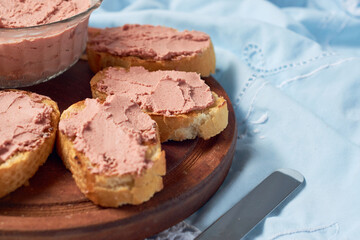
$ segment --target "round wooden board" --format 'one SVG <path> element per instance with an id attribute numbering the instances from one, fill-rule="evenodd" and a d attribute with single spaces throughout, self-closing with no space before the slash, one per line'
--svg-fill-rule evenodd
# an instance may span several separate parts
<path id="1" fill-rule="evenodd" d="M 216 191 L 223 181 L 230 167 L 234 153 L 236 138 L 236 127 L 234 111 L 225 90 L 210 76 L 205 79 L 212 90 L 225 97 L 228 103 L 229 113 L 229 125 L 221 134 L 206 141 L 198 139 L 181 142 L 169 142 L 161 145 L 166 152 L 167 168 L 167 173 L 164 179 L 164 189 L 147 202 L 138 206 L 124 206 L 116 209 L 98 207 L 84 197 L 75 184 L 69 171 L 65 169 L 60 159 L 54 151 L 47 161 L 29 181 L 27 185 L 0 199 L 0 238 L 15 239 L 143 239 L 161 231 L 181 221 L 199 209 Z M 76 65 L 60 76 L 48 82 L 24 89 L 49 96 L 58 103 L 61 112 L 72 104 L 87 97 L 91 97 L 89 82 L 93 75 L 85 61 L 79 61 Z"/>

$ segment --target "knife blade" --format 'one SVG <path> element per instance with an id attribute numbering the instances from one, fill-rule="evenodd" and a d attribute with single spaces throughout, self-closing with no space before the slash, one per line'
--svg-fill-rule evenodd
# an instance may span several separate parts
<path id="1" fill-rule="evenodd" d="M 238 240 L 244 237 L 259 223 L 270 213 L 277 207 L 297 189 L 304 184 L 304 177 L 297 171 L 290 169 L 279 169 L 271 174 L 258 185 L 249 193 L 236 204 L 196 238 L 196 240 L 208 240 L 215 239 Z"/>

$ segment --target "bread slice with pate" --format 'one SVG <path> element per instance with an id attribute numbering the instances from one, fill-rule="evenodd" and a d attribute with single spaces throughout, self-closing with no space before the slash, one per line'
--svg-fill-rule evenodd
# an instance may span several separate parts
<path id="1" fill-rule="evenodd" d="M 133 67 L 126 69 L 119 67 L 108 67 L 95 75 L 90 81 L 93 98 L 105 99 L 109 95 L 127 96 L 139 105 L 143 111 L 156 121 L 159 127 L 161 143 L 170 140 L 180 141 L 188 139 L 192 139 L 198 136 L 204 139 L 208 139 L 218 134 L 224 130 L 228 123 L 228 110 L 226 100 L 222 97 L 211 91 L 208 85 L 200 78 L 199 74 L 191 72 L 169 71 L 156 71 L 150 72 L 142 67 Z"/>
<path id="2" fill-rule="evenodd" d="M 60 114 L 57 104 L 49 98 L 38 94 L 25 91 L 13 90 L 2 90 L 0 93 L 0 184 L 0 198 L 15 190 L 24 184 L 35 174 L 38 169 L 46 160 L 53 149 Z"/>
<path id="3" fill-rule="evenodd" d="M 148 200 L 157 192 L 163 188 L 162 176 L 166 173 L 165 152 L 161 148 L 157 124 L 149 116 L 142 112 L 140 108 L 128 98 L 120 96 L 110 96 L 104 100 L 94 99 L 87 99 L 74 104 L 62 113 L 60 121 L 57 142 L 57 150 L 65 165 L 70 170 L 77 185 L 83 194 L 96 204 L 106 207 L 116 207 L 126 204 L 140 204 Z"/>
<path id="4" fill-rule="evenodd" d="M 208 76 L 212 73 L 215 73 L 215 54 L 212 42 L 209 36 L 203 32 L 186 30 L 181 32 L 172 28 L 160 26 L 128 24 L 121 27 L 101 29 L 93 29 L 89 30 L 89 37 L 87 47 L 88 62 L 93 72 L 97 72 L 104 68 L 111 66 L 120 66 L 126 68 L 133 66 L 142 66 L 150 71 L 163 70 L 172 70 L 192 72 L 196 72 L 204 76 Z"/>

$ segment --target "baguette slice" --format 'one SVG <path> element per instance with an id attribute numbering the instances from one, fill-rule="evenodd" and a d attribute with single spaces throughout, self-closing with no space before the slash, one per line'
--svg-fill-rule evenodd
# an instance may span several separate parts
<path id="1" fill-rule="evenodd" d="M 0 164 L 0 197 L 2 197 L 22 186 L 24 184 L 35 174 L 38 169 L 47 159 L 53 149 L 56 134 L 60 115 L 58 107 L 56 103 L 47 97 L 44 96 L 41 100 L 41 102 L 52 108 L 51 119 L 51 127 L 46 134 L 49 134 L 40 145 L 31 151 L 25 151 L 17 152 L 9 157 L 4 163 Z M 35 96 L 33 93 L 23 91 L 15 90 L 3 90 L 6 91 L 15 91 L 24 93 L 28 95 L 32 98 Z M 18 112 L 21 114 L 21 111 Z M 38 94 L 35 95 L 39 96 Z"/>
<path id="2" fill-rule="evenodd" d="M 135 50 L 131 55 L 125 56 L 120 56 L 109 51 L 100 51 L 95 48 L 96 43 L 93 40 L 97 37 L 101 36 L 106 37 L 107 29 L 99 29 L 93 28 L 89 30 L 89 39 L 87 47 L 88 62 L 92 71 L 95 73 L 109 66 L 119 66 L 125 68 L 129 68 L 132 66 L 142 66 L 150 71 L 163 70 L 173 70 L 191 72 L 196 72 L 205 77 L 215 72 L 216 61 L 214 49 L 211 39 L 207 47 L 194 54 L 190 55 L 179 56 L 175 58 L 160 60 L 158 59 L 144 58 L 138 55 Z M 163 27 L 163 29 L 169 29 L 174 30 L 173 28 Z M 112 43 L 112 48 L 116 48 L 117 46 Z M 173 41 L 170 45 L 177 45 Z M 119 31 L 121 31 L 122 27 L 118 27 Z M 123 28 L 127 26 L 134 26 L 132 25 L 125 25 Z"/>
<path id="3" fill-rule="evenodd" d="M 189 113 L 185 114 L 179 114 L 175 116 L 167 116 L 155 113 L 147 112 L 153 120 L 157 122 L 160 130 L 160 138 L 162 142 L 169 141 L 167 140 L 182 141 L 188 139 L 193 139 L 199 137 L 206 140 L 217 135 L 223 131 L 226 127 L 228 123 L 228 112 L 227 103 L 225 99 L 219 96 L 214 92 L 212 92 L 215 101 L 213 105 L 201 111 L 193 111 Z"/>
<path id="4" fill-rule="evenodd" d="M 105 207 L 117 207 L 126 204 L 138 205 L 150 199 L 154 194 L 163 188 L 163 184 L 162 177 L 166 171 L 165 152 L 161 150 L 161 146 L 157 135 L 157 142 L 145 142 L 144 144 L 147 148 L 145 158 L 153 163 L 151 168 L 144 169 L 141 174 L 129 173 L 122 175 L 113 174 L 95 173 L 91 171 L 94 167 L 85 154 L 77 150 L 74 145 L 74 140 L 69 137 L 59 129 L 57 137 L 57 152 L 62 159 L 66 167 L 70 170 L 77 185 L 84 195 L 96 204 Z M 72 105 L 62 113 L 60 121 L 69 118 L 74 113 L 79 113 L 85 106 L 83 100 Z"/>
<path id="5" fill-rule="evenodd" d="M 143 111 L 149 115 L 159 126 L 160 138 L 161 142 L 165 142 L 169 140 L 180 141 L 197 138 L 197 136 L 206 140 L 219 134 L 227 127 L 228 121 L 228 112 L 227 103 L 224 98 L 219 96 L 214 92 L 212 92 L 213 97 L 215 100 L 211 106 L 201 110 L 197 110 L 184 114 L 178 114 L 169 116 L 162 114 L 147 111 L 143 109 Z M 96 74 L 90 81 L 92 94 L 94 98 L 104 99 L 107 97 L 107 93 L 102 90 L 98 85 L 98 83 L 104 80 L 106 68 Z M 113 89 L 106 89 L 112 93 Z M 118 94 L 115 91 L 114 94 Z"/>

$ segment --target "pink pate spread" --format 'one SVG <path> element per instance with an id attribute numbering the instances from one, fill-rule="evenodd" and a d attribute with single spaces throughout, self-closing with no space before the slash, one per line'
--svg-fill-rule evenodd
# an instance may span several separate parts
<path id="1" fill-rule="evenodd" d="M 84 11 L 89 8 L 89 1 L 85 0 L 0 0 L 0 28 L 14 28 L 35 26 L 45 24 L 62 20 L 68 18 Z"/>
<path id="2" fill-rule="evenodd" d="M 126 96 L 138 104 L 143 109 L 152 112 L 170 116 L 176 114 L 187 113 L 196 110 L 202 110 L 212 105 L 214 102 L 213 96 L 209 87 L 201 78 L 199 74 L 192 72 L 170 71 L 158 71 L 150 72 L 142 67 L 132 67 L 128 70 L 121 68 L 110 67 L 102 71 L 105 75 L 103 79 L 97 83 L 96 89 L 109 95 L 112 94 Z"/>
<path id="3" fill-rule="evenodd" d="M 92 168 L 92 172 L 97 173 L 103 173 L 109 175 L 121 175 L 129 173 L 135 173 L 140 174 L 142 170 L 151 167 L 153 163 L 145 157 L 147 146 L 142 145 L 146 142 L 150 142 L 157 139 L 156 124 L 148 115 L 142 112 L 138 105 L 125 97 L 112 95 L 107 98 L 105 102 L 101 103 L 96 99 L 86 99 L 84 109 L 76 113 L 71 113 L 70 117 L 61 120 L 59 124 L 59 130 L 72 139 L 76 150 L 85 154 L 94 167 Z"/>
<path id="4" fill-rule="evenodd" d="M 36 26 L 63 20 L 87 10 L 90 6 L 90 0 L 0 0 L 0 87 L 14 87 L 32 85 L 36 82 L 44 80 L 61 72 L 78 60 L 86 46 L 88 19 L 86 18 L 73 20 L 71 23 L 64 23 L 56 25 L 43 26 L 33 29 L 16 29 L 14 28 Z"/>
<path id="5" fill-rule="evenodd" d="M 52 108 L 40 101 L 45 97 L 35 94 L 31 94 L 32 98 L 28 95 L 22 92 L 4 91 L 0 91 L 0 164 L 3 163 L 14 154 L 18 152 L 35 150 L 34 149 L 44 142 L 44 138 L 49 137 L 49 131 L 52 131 L 51 126 L 51 118 Z"/>
<path id="6" fill-rule="evenodd" d="M 197 31 L 186 31 L 180 32 L 175 29 L 163 26 L 141 25 L 123 25 L 125 26 L 114 28 L 109 28 L 101 30 L 100 34 L 90 37 L 89 41 L 90 47 L 96 51 L 104 52 L 108 52 L 114 55 L 121 56 L 134 56 L 145 59 L 162 60 L 167 60 L 179 58 L 186 56 L 192 56 L 203 51 L 203 49 L 210 47 L 210 38 L 207 34 Z"/>

